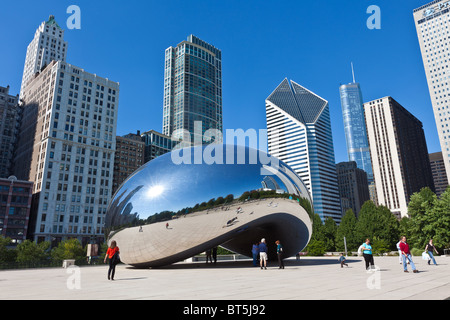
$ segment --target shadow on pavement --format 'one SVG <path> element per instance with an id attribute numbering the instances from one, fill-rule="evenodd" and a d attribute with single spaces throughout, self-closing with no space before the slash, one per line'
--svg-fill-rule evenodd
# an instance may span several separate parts
<path id="1" fill-rule="evenodd" d="M 231 261 L 218 261 L 215 265 L 214 263 L 196 262 L 189 263 L 187 262 L 181 262 L 166 266 L 150 268 L 148 269 L 158 269 L 162 270 L 193 269 L 199 268 L 208 269 L 214 269 L 225 268 L 229 269 L 234 268 L 259 268 L 259 260 L 258 262 L 258 266 L 253 266 L 252 260 Z M 303 267 L 325 265 L 334 265 L 339 266 L 340 264 L 337 257 L 329 258 L 311 258 L 302 258 L 298 260 L 294 259 L 285 259 L 284 264 L 286 268 L 293 267 Z M 278 261 L 270 260 L 267 263 L 267 268 L 278 268 Z M 349 265 L 356 263 L 361 263 L 361 260 L 348 258 L 345 262 Z M 132 266 L 127 266 L 128 269 L 136 269 Z"/>

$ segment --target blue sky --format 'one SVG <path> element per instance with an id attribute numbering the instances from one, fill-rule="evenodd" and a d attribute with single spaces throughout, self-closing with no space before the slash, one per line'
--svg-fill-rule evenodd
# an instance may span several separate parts
<path id="1" fill-rule="evenodd" d="M 10 85 L 12 94 L 19 93 L 27 45 L 31 41 L 38 26 L 52 14 L 65 30 L 65 39 L 68 43 L 67 61 L 92 73 L 120 82 L 120 96 L 117 135 L 138 131 L 162 130 L 163 73 L 165 49 L 186 39 L 192 33 L 222 50 L 223 82 L 223 113 L 224 129 L 265 129 L 265 100 L 285 77 L 295 81 L 329 101 L 330 107 L 336 162 L 348 161 L 339 94 L 339 84 L 352 82 L 350 63 L 354 63 L 357 82 L 361 84 L 364 102 L 390 95 L 423 122 L 429 153 L 440 151 L 440 147 L 413 18 L 413 9 L 430 2 L 429 0 L 371 0 L 275 1 L 235 0 L 95 1 L 22 1 L 2 1 L 0 60 L 0 86 Z M 74 4 L 81 8 L 81 30 L 68 30 L 65 23 L 71 14 L 66 13 L 67 7 Z M 381 8 L 381 30 L 369 30 L 365 24 L 370 15 L 365 12 L 371 4 Z"/>

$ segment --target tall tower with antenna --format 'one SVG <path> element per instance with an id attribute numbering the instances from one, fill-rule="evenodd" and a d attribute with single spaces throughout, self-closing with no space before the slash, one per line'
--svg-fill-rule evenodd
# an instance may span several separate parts
<path id="1" fill-rule="evenodd" d="M 360 84 L 356 82 L 353 63 L 351 63 L 352 74 L 353 82 L 348 84 L 340 85 L 340 91 L 341 103 L 346 140 L 348 157 L 349 161 L 354 161 L 357 163 L 357 167 L 365 171 L 367 174 L 371 199 L 376 202 L 375 196 L 373 172 L 370 153 L 365 120 L 363 100 Z"/>

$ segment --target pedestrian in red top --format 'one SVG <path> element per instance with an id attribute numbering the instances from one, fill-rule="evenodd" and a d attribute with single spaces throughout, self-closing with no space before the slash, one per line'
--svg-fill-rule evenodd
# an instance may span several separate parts
<path id="1" fill-rule="evenodd" d="M 119 253 L 120 253 L 119 248 L 116 243 L 117 242 L 113 240 L 110 246 L 107 251 L 104 259 L 104 263 L 106 263 L 106 259 L 109 258 L 108 280 L 114 280 L 115 271 L 116 265 L 120 262 Z"/>
<path id="2" fill-rule="evenodd" d="M 407 267 L 407 262 L 408 260 L 410 264 L 414 273 L 417 273 L 418 271 L 415 266 L 412 260 L 412 257 L 410 251 L 409 246 L 406 241 L 406 237 L 404 236 L 403 236 L 399 245 L 400 250 L 401 250 L 403 262 L 404 272 L 408 272 Z"/>

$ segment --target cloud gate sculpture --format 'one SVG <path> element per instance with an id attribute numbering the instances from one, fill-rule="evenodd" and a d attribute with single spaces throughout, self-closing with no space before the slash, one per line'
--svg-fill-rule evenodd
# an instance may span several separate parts
<path id="1" fill-rule="evenodd" d="M 115 240 L 120 248 L 122 262 L 139 268 L 156 267 L 167 265 L 184 260 L 219 245 L 234 252 L 250 256 L 253 243 L 265 238 L 269 248 L 269 259 L 275 259 L 275 241 L 280 240 L 284 247 L 285 257 L 293 256 L 305 248 L 311 238 L 313 209 L 309 192 L 299 177 L 284 163 L 262 151 L 242 146 L 230 145 L 207 145 L 180 149 L 161 156 L 143 165 L 122 184 L 111 200 L 106 217 L 106 231 L 109 241 Z"/>

